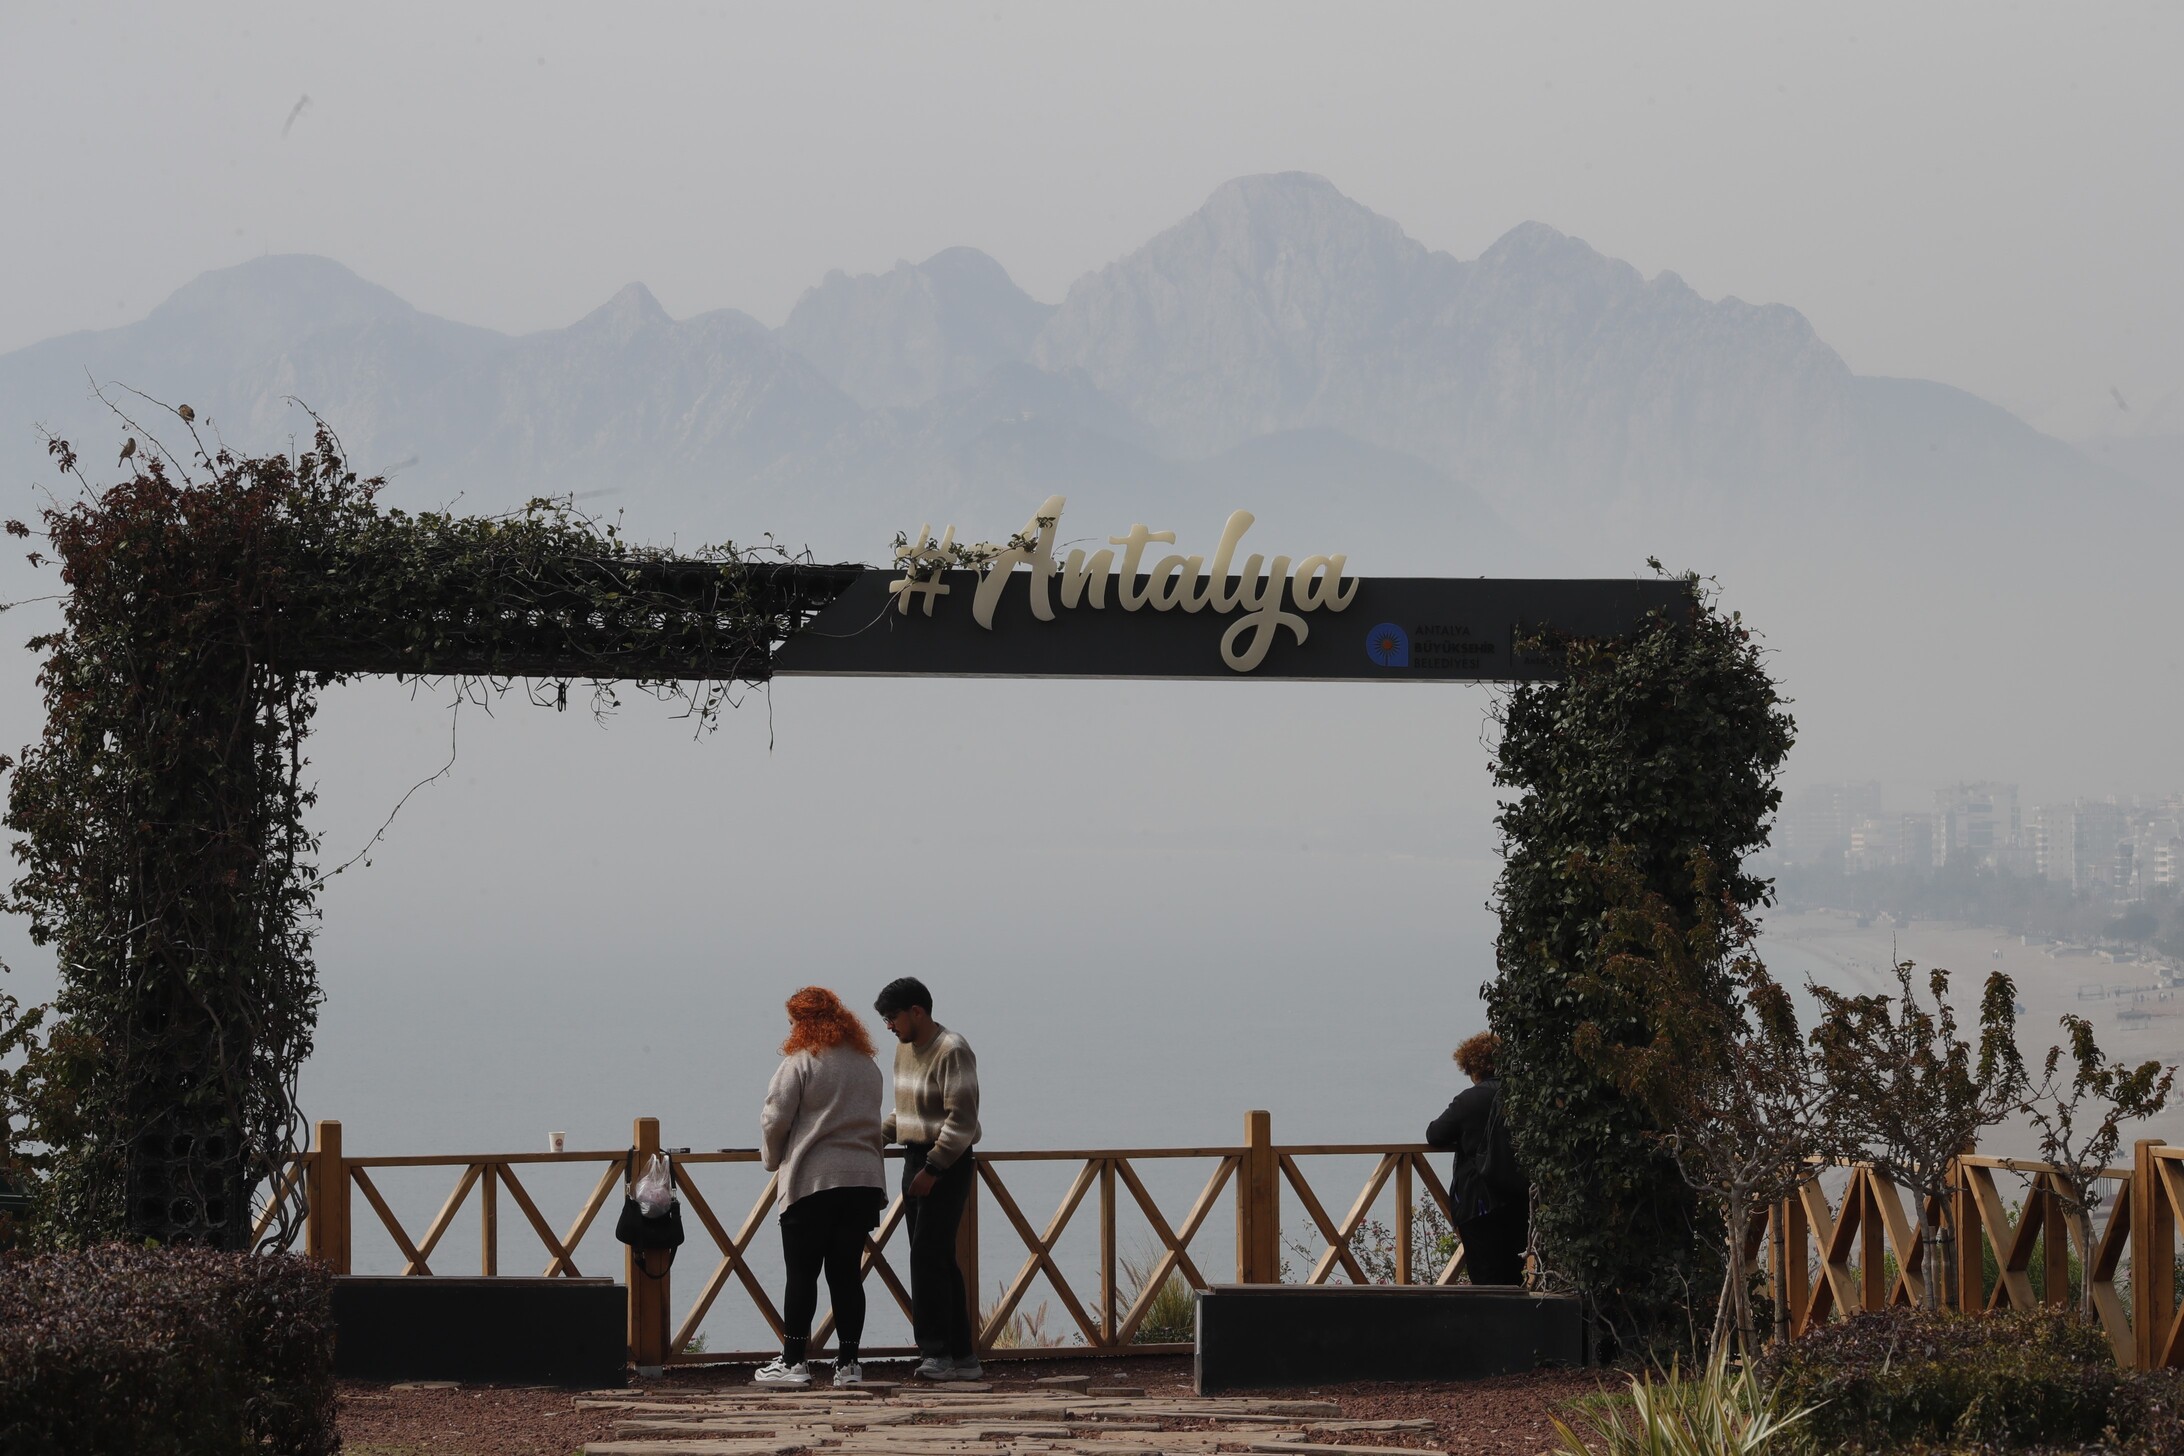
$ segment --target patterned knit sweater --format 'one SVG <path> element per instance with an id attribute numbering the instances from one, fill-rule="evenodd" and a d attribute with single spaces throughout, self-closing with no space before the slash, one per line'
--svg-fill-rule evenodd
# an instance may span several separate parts
<path id="1" fill-rule="evenodd" d="M 980 1096 L 975 1056 L 963 1037 L 936 1024 L 936 1034 L 921 1052 L 913 1043 L 898 1043 L 894 1064 L 894 1111 L 884 1119 L 883 1136 L 887 1142 L 932 1143 L 928 1162 L 937 1172 L 951 1166 L 980 1138 L 979 1113 Z"/>
<path id="2" fill-rule="evenodd" d="M 815 1192 L 842 1187 L 885 1187 L 879 1110 L 885 1084 L 875 1060 L 844 1044 L 818 1052 L 799 1051 L 784 1058 L 772 1079 L 761 1114 L 761 1147 L 763 1167 L 780 1172 L 780 1200 L 784 1208 Z"/>

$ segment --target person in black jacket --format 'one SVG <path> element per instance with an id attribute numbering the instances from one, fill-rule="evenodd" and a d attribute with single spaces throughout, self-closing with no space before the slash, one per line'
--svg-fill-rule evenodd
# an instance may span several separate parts
<path id="1" fill-rule="evenodd" d="M 1529 1181 L 1516 1161 L 1505 1118 L 1496 1065 L 1499 1040 L 1489 1031 L 1468 1038 L 1455 1050 L 1454 1059 L 1474 1085 L 1459 1093 L 1427 1130 L 1426 1141 L 1433 1147 L 1454 1149 L 1450 1198 L 1471 1281 L 1475 1285 L 1520 1285 L 1523 1281 L 1523 1267 L 1529 1232 Z"/>

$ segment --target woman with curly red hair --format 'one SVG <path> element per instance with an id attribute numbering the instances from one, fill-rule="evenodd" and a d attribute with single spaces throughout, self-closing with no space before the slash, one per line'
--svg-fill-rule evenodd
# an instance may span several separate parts
<path id="1" fill-rule="evenodd" d="M 833 1383 L 837 1388 L 861 1384 L 859 1349 L 866 1308 L 859 1267 L 869 1231 L 877 1225 L 885 1198 L 881 1104 L 886 1088 L 865 1026 L 832 991 L 815 986 L 799 989 L 786 1002 L 791 1031 L 781 1047 L 783 1058 L 770 1083 L 760 1119 L 763 1166 L 779 1175 L 780 1223 L 787 1274 L 783 1304 L 784 1352 L 755 1375 L 759 1385 L 809 1386 L 811 1375 L 806 1356 L 820 1273 L 824 1269 L 837 1329 L 838 1350 Z"/>

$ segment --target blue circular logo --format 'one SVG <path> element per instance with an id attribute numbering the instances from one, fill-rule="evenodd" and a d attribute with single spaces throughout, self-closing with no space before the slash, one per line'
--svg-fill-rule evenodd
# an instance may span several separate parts
<path id="1" fill-rule="evenodd" d="M 1399 626 L 1391 622 L 1383 622 L 1370 629 L 1366 641 L 1367 655 L 1372 662 L 1382 667 L 1409 667 L 1410 653 L 1407 633 Z"/>

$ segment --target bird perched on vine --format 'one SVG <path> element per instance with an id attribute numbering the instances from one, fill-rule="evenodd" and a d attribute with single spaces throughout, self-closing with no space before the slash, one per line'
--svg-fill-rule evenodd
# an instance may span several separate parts
<path id="1" fill-rule="evenodd" d="M 194 410 L 186 403 L 179 406 L 176 412 L 186 424 L 194 421 Z"/>
<path id="2" fill-rule="evenodd" d="M 128 437 L 120 452 L 119 461 L 125 462 L 134 456 L 137 449 L 137 443 L 134 437 Z"/>

